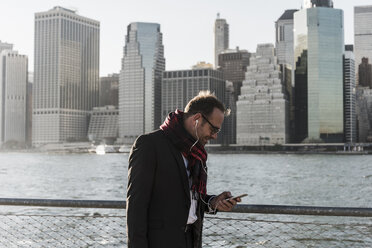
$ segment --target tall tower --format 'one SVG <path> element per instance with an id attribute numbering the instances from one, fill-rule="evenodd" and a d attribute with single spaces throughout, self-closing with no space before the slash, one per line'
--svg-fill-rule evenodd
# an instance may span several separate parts
<path id="1" fill-rule="evenodd" d="M 289 113 L 290 137 L 289 142 L 293 142 L 295 121 L 294 116 L 294 105 L 293 88 L 294 76 L 293 65 L 294 61 L 293 56 L 294 51 L 293 46 L 293 30 L 294 26 L 293 21 L 293 16 L 297 9 L 286 10 L 275 23 L 276 35 L 276 55 L 280 66 L 282 81 L 285 86 L 287 92 L 289 104 Z"/>
<path id="2" fill-rule="evenodd" d="M 218 12 L 217 17 L 217 18 L 215 22 L 214 32 L 215 36 L 215 47 L 214 52 L 215 58 L 215 63 L 214 65 L 216 69 L 218 66 L 218 55 L 223 51 L 229 48 L 229 26 L 226 21 L 225 19 L 220 19 L 220 16 Z"/>
<path id="3" fill-rule="evenodd" d="M 162 34 L 160 31 L 160 25 L 155 23 L 146 23 L 136 22 L 128 25 L 125 41 L 124 54 L 119 79 L 119 142 L 128 144 L 133 142 L 138 135 L 158 129 L 161 122 L 161 90 L 162 74 L 165 69 L 165 65 L 164 50 L 162 40 Z"/>
<path id="4" fill-rule="evenodd" d="M 371 87 L 371 77 L 372 47 L 372 5 L 367 6 L 354 6 L 354 40 L 355 48 L 354 46 L 355 58 L 355 71 L 357 75 L 357 85 L 366 86 Z"/>
<path id="5" fill-rule="evenodd" d="M 353 45 L 345 45 L 344 64 L 344 131 L 345 137 L 344 141 L 348 143 L 356 143 L 357 139 L 356 132 L 357 129 L 356 124 L 356 94 L 355 71 L 355 59 L 353 51 Z"/>
<path id="6" fill-rule="evenodd" d="M 294 42 L 295 74 L 295 98 L 296 128 L 297 142 L 343 142 L 343 122 L 343 65 L 344 43 L 343 10 L 338 9 L 334 9 L 332 1 L 318 1 L 312 0 L 310 8 L 305 8 L 294 13 Z"/>
<path id="7" fill-rule="evenodd" d="M 291 69 L 293 65 L 293 16 L 297 9 L 284 10 L 285 11 L 280 17 L 275 24 L 276 30 L 276 55 L 278 60 L 278 64 L 284 64 L 289 65 Z"/>
<path id="8" fill-rule="evenodd" d="M 247 68 L 251 54 L 246 50 L 239 50 L 239 46 L 235 49 L 227 49 L 223 51 L 218 55 L 219 61 L 219 70 L 223 72 L 224 80 L 229 81 L 226 85 L 226 99 L 225 104 L 231 109 L 230 116 L 223 121 L 224 139 L 224 144 L 236 144 L 236 102 L 241 91 L 242 82 L 244 81 Z"/>
<path id="9" fill-rule="evenodd" d="M 33 101 L 33 127 L 32 131 L 33 145 L 87 139 L 88 115 L 92 108 L 98 104 L 99 71 L 99 46 L 100 22 L 77 15 L 75 11 L 59 7 L 55 7 L 48 11 L 35 14 L 35 47 Z"/>
<path id="10" fill-rule="evenodd" d="M 0 54 L 0 145 L 8 141 L 15 141 L 25 143 L 26 141 L 26 112 L 27 90 L 27 80 L 28 60 L 27 56 L 18 54 L 18 51 L 4 50 Z"/>

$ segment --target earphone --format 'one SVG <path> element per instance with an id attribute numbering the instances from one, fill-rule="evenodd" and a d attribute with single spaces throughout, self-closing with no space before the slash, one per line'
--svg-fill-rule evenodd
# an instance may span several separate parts
<path id="1" fill-rule="evenodd" d="M 199 140 L 199 137 L 197 131 L 198 120 L 197 118 L 195 125 L 195 134 L 197 138 L 197 139 L 194 143 L 190 148 L 190 152 L 191 150 L 196 144 Z"/>

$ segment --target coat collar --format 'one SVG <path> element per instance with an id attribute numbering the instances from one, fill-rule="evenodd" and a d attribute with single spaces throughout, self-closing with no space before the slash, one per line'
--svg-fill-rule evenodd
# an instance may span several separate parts
<path id="1" fill-rule="evenodd" d="M 191 203 L 190 194 L 190 187 L 187 173 L 185 165 L 181 152 L 167 139 L 168 140 L 168 144 L 173 155 L 177 162 L 178 168 L 179 168 L 180 176 L 182 180 L 184 191 L 187 197 L 190 201 Z"/>

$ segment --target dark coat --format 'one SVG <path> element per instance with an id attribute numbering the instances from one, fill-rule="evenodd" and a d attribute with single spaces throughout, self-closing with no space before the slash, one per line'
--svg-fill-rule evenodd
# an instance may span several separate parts
<path id="1" fill-rule="evenodd" d="M 133 146 L 129 156 L 127 199 L 127 226 L 128 248 L 185 248 L 185 228 L 188 218 L 190 203 L 190 192 L 189 183 L 185 166 L 181 153 L 174 146 L 161 130 L 160 130 L 138 137 Z M 207 209 L 206 204 L 199 200 L 197 210 L 198 220 L 193 224 L 194 236 L 194 248 L 201 248 L 202 221 L 204 213 Z M 205 200 L 207 203 L 211 196 L 207 196 Z"/>

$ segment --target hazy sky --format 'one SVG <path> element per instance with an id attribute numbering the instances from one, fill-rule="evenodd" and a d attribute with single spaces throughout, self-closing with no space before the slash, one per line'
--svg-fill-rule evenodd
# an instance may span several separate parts
<path id="1" fill-rule="evenodd" d="M 29 57 L 29 71 L 33 71 L 34 13 L 50 10 L 55 6 L 60 6 L 77 10 L 80 15 L 100 21 L 100 76 L 120 72 L 126 28 L 130 22 L 155 22 L 161 24 L 161 30 L 163 37 L 167 70 L 188 69 L 199 61 L 214 62 L 214 45 L 213 26 L 218 12 L 225 18 L 230 26 L 230 49 L 238 46 L 251 52 L 255 51 L 257 44 L 262 43 L 275 43 L 275 22 L 283 13 L 287 9 L 300 9 L 304 0 L 170 0 L 0 0 L 0 41 L 14 44 L 14 49 Z M 353 44 L 353 6 L 366 5 L 372 5 L 372 0 L 334 0 L 334 8 L 344 9 L 345 35 L 345 43 Z"/>

